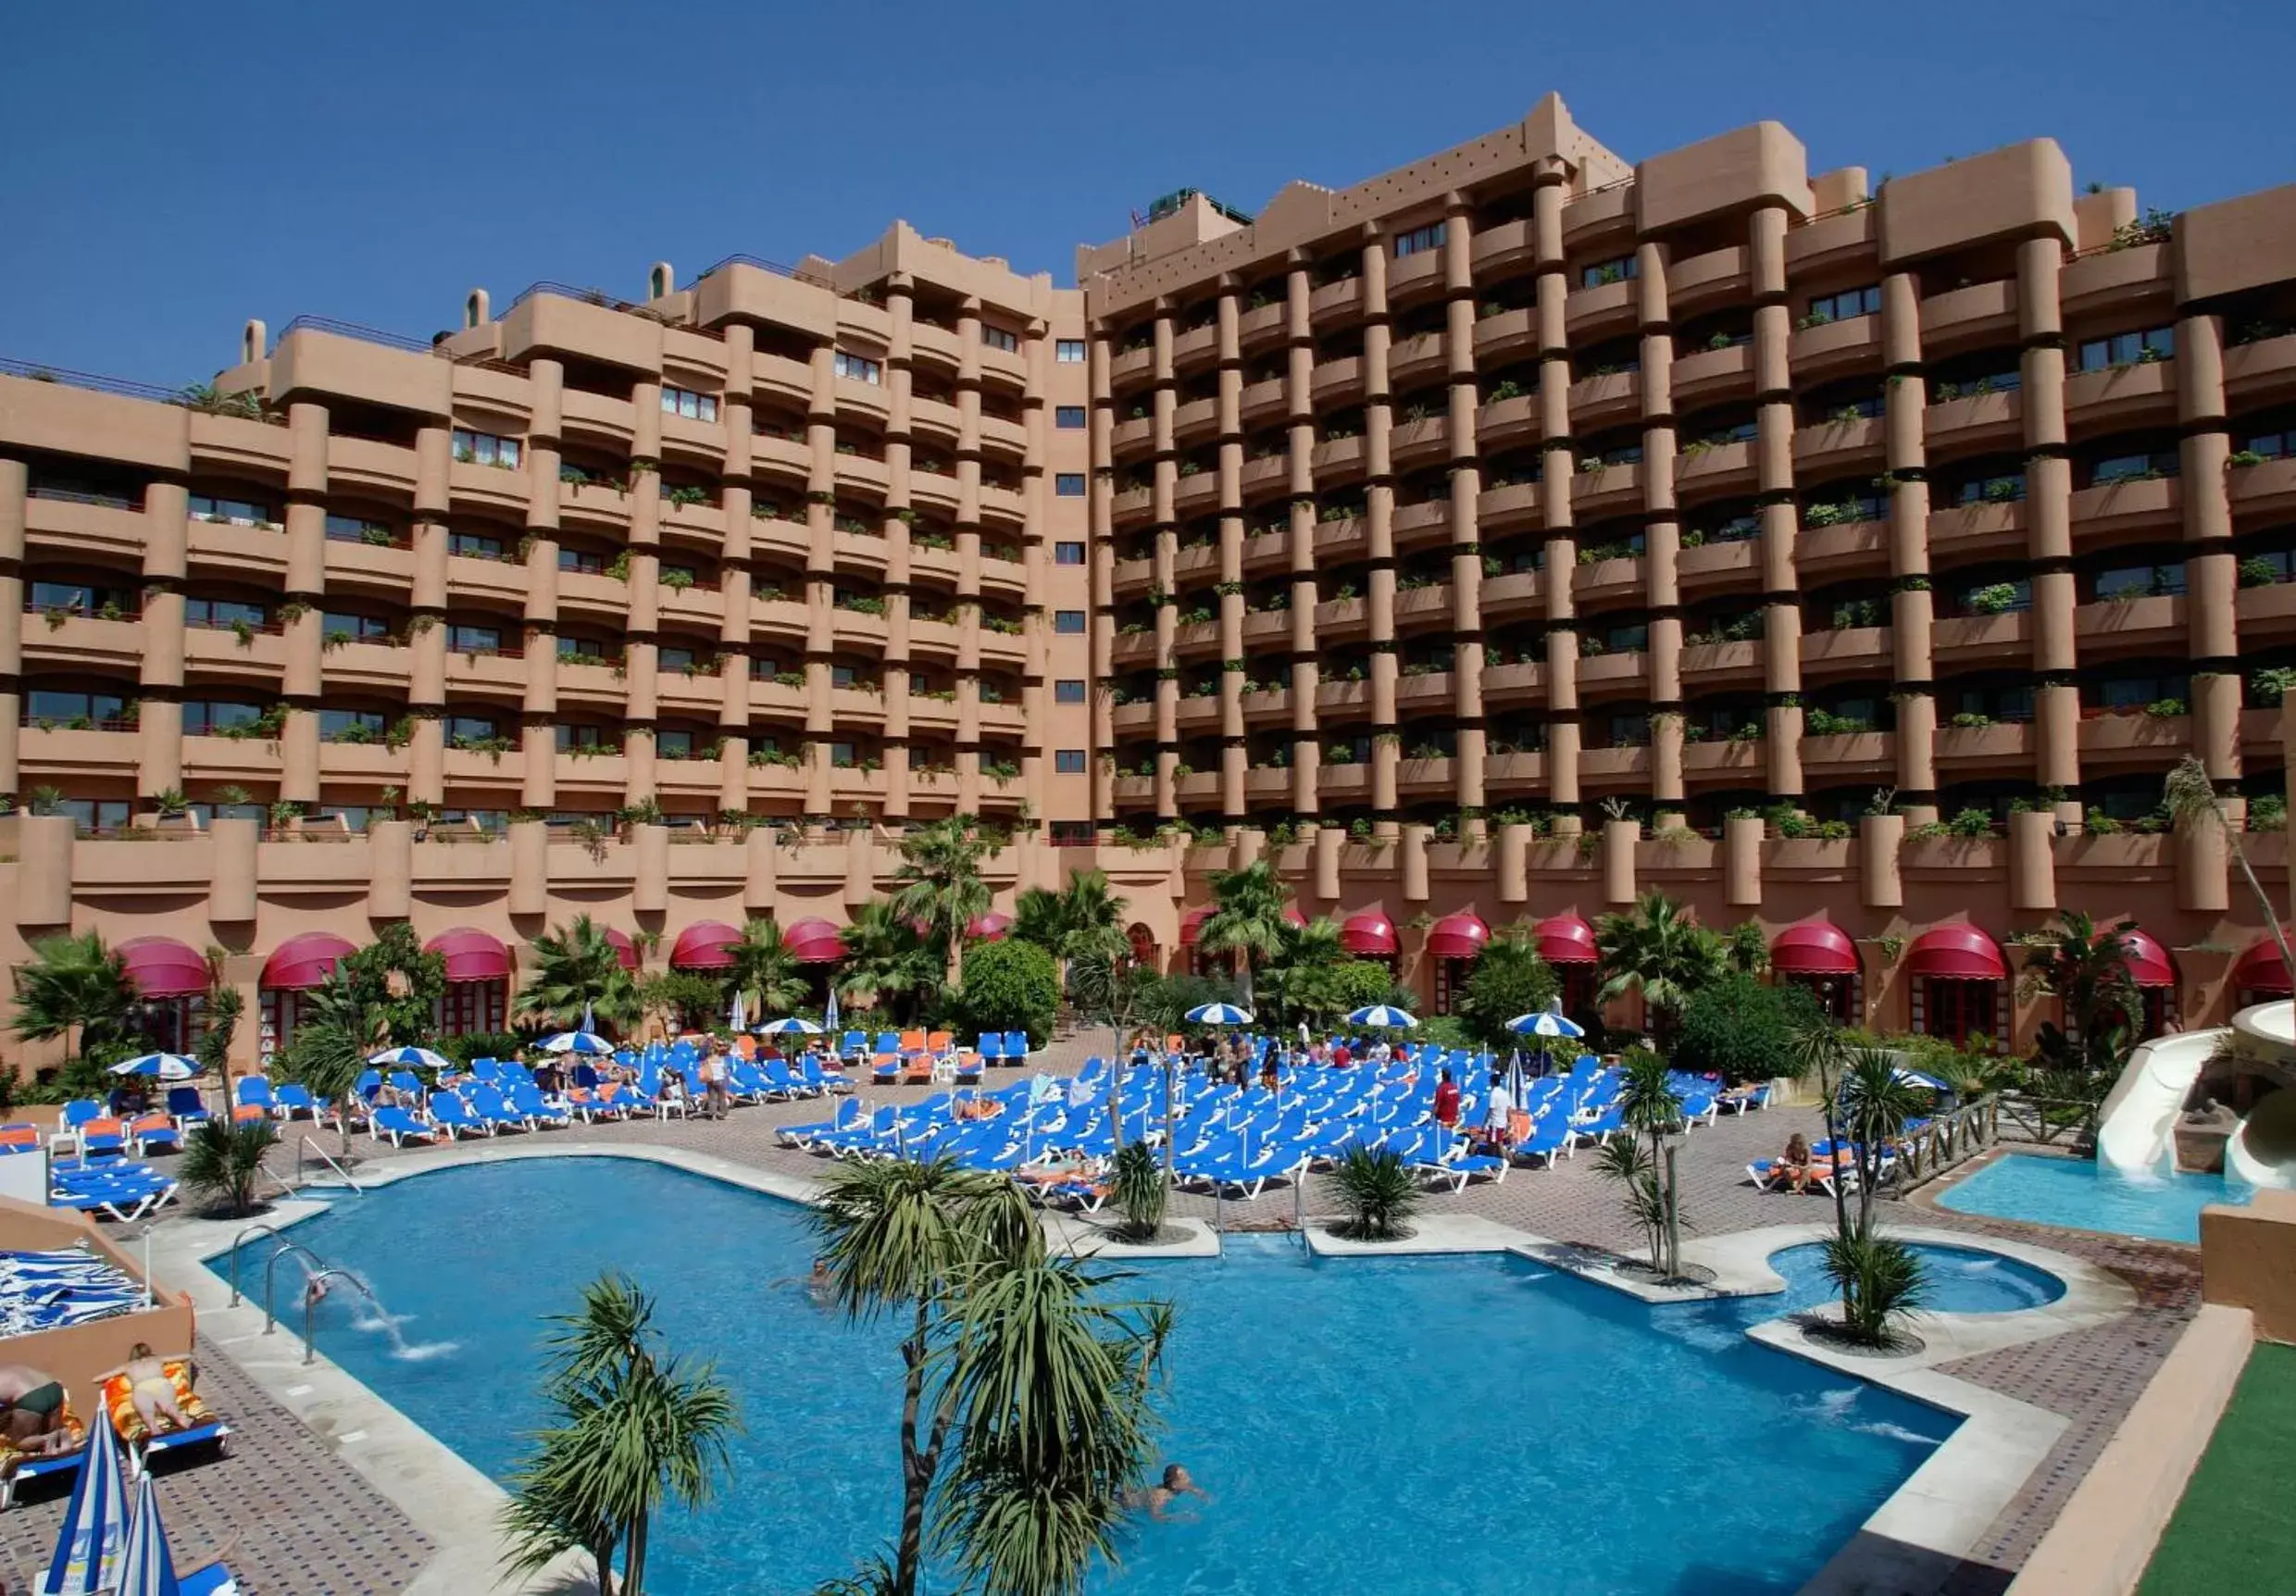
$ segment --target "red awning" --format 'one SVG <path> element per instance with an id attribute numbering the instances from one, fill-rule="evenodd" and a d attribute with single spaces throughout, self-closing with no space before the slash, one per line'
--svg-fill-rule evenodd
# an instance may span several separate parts
<path id="1" fill-rule="evenodd" d="M 1428 933 L 1426 951 L 1429 955 L 1444 958 L 1469 959 L 1476 957 L 1489 941 L 1490 928 L 1472 912 L 1462 912 L 1441 918 Z"/>
<path id="2" fill-rule="evenodd" d="M 1773 967 L 1778 973 L 1830 976 L 1857 974 L 1860 966 L 1852 938 L 1828 920 L 1818 919 L 1795 924 L 1781 930 L 1771 942 L 1770 957 Z"/>
<path id="3" fill-rule="evenodd" d="M 455 928 L 436 936 L 424 944 L 424 951 L 444 955 L 447 979 L 450 983 L 470 983 L 506 980 L 511 975 L 511 954 L 502 942 L 489 934 L 471 928 Z"/>
<path id="4" fill-rule="evenodd" d="M 1286 924 L 1296 929 L 1305 928 L 1309 923 L 1303 912 L 1294 905 L 1286 907 L 1282 916 Z"/>
<path id="5" fill-rule="evenodd" d="M 2140 929 L 2132 929 L 2122 936 L 2128 953 L 2129 972 L 2136 984 L 2141 988 L 2174 988 L 2177 984 L 2177 975 L 2174 965 L 2165 948 L 2154 937 Z"/>
<path id="6" fill-rule="evenodd" d="M 1565 914 L 1552 916 L 1536 923 L 1534 936 L 1540 956 L 1548 964 L 1591 964 L 1600 961 L 1594 930 L 1586 920 L 1575 915 Z"/>
<path id="7" fill-rule="evenodd" d="M 2234 963 L 2229 984 L 2235 992 L 2252 991 L 2276 996 L 2289 996 L 2293 990 L 2285 963 L 2274 940 L 2268 935 L 2258 938 Z"/>
<path id="8" fill-rule="evenodd" d="M 782 931 L 783 942 L 800 964 L 828 964 L 839 962 L 846 954 L 838 928 L 819 917 L 805 917 L 793 922 Z"/>
<path id="9" fill-rule="evenodd" d="M 968 939 L 992 941 L 1001 940 L 1009 932 L 1012 923 L 1010 916 L 992 911 L 973 918 L 967 925 L 967 933 Z"/>
<path id="10" fill-rule="evenodd" d="M 289 938 L 268 958 L 257 983 L 264 990 L 306 990 L 323 984 L 340 959 L 356 950 L 351 942 L 332 933 L 314 930 Z"/>
<path id="11" fill-rule="evenodd" d="M 633 971 L 640 967 L 640 956 L 634 941 L 629 935 L 612 928 L 604 928 L 604 935 L 616 950 L 618 961 L 624 969 Z"/>
<path id="12" fill-rule="evenodd" d="M 1213 905 L 1204 905 L 1189 911 L 1180 920 L 1179 934 L 1179 946 L 1183 948 L 1192 947 L 1197 943 L 1202 924 L 1214 911 Z"/>
<path id="13" fill-rule="evenodd" d="M 700 921 L 690 926 L 680 932 L 674 944 L 669 961 L 672 968 L 681 970 L 712 970 L 730 967 L 734 961 L 730 950 L 730 945 L 741 941 L 742 931 L 720 922 Z"/>
<path id="14" fill-rule="evenodd" d="M 1378 910 L 1366 910 L 1349 916 L 1341 927 L 1341 944 L 1347 953 L 1362 955 L 1393 955 L 1400 951 L 1396 930 L 1391 919 Z"/>
<path id="15" fill-rule="evenodd" d="M 130 979 L 140 996 L 150 1000 L 205 994 L 209 985 L 209 968 L 201 954 L 182 942 L 162 936 L 142 936 L 115 944 L 112 951 L 120 957 Z"/>
<path id="16" fill-rule="evenodd" d="M 1998 946 L 1987 933 L 1965 921 L 1938 926 L 1916 938 L 1905 954 L 1905 973 L 1912 977 L 1952 979 L 1997 980 L 2007 979 L 2009 969 Z"/>

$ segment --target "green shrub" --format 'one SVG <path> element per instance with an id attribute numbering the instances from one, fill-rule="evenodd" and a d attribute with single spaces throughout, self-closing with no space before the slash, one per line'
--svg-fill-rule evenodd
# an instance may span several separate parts
<path id="1" fill-rule="evenodd" d="M 1409 1234 L 1404 1223 L 1423 1200 L 1423 1190 L 1398 1153 L 1386 1147 L 1372 1149 L 1353 1142 L 1329 1175 L 1332 1189 L 1348 1216 L 1334 1229 L 1339 1236 L 1358 1241 L 1379 1241 L 1401 1238 Z"/>
<path id="2" fill-rule="evenodd" d="M 1057 967 L 1052 955 L 1036 943 L 1009 939 L 972 948 L 965 954 L 962 989 L 954 995 L 956 1010 L 978 1030 L 1026 1029 L 1034 1048 L 1049 1041 L 1060 995 Z"/>
<path id="3" fill-rule="evenodd" d="M 1797 1030 L 1817 1022 L 1816 1004 L 1806 990 L 1795 985 L 1768 986 L 1746 972 L 1733 972 L 1701 988 L 1690 1000 L 1674 1044 L 1673 1062 L 1678 1068 L 1702 1073 L 1719 1073 L 1728 1084 L 1793 1075 L 1792 1040 Z"/>
<path id="4" fill-rule="evenodd" d="M 1528 936 L 1507 934 L 1494 937 L 1477 957 L 1457 1006 L 1460 1019 L 1471 1040 L 1494 1051 L 1515 1046 L 1519 1039 L 1505 1028 L 1509 1019 L 1547 1007 L 1560 992 L 1560 981 Z"/>
<path id="5" fill-rule="evenodd" d="M 433 1044 L 435 1050 L 459 1066 L 467 1067 L 474 1058 L 507 1059 L 526 1043 L 526 1039 L 513 1032 L 488 1033 L 471 1033 L 441 1037 Z"/>

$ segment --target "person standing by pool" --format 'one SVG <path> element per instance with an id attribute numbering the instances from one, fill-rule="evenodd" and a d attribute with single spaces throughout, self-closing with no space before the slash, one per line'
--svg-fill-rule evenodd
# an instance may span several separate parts
<path id="1" fill-rule="evenodd" d="M 1447 1130 L 1456 1130 L 1460 1111 L 1460 1091 L 1449 1069 L 1445 1067 L 1439 1070 L 1439 1081 L 1434 1097 L 1434 1113 L 1437 1122 Z"/>
<path id="2" fill-rule="evenodd" d="M 1484 1115 L 1484 1138 L 1496 1148 L 1503 1150 L 1508 1145 L 1510 1121 L 1513 1106 L 1511 1094 L 1502 1075 L 1494 1069 L 1491 1078 L 1491 1084 Z"/>
<path id="3" fill-rule="evenodd" d="M 728 1066 L 723 1053 L 713 1044 L 704 1055 L 700 1065 L 705 1091 L 705 1115 L 715 1120 L 726 1118 L 731 1102 L 727 1088 Z"/>

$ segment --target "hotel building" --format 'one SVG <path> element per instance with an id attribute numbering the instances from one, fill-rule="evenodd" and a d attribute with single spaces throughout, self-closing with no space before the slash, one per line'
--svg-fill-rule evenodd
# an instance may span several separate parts
<path id="1" fill-rule="evenodd" d="M 900 226 L 843 261 L 723 261 L 688 281 L 656 264 L 638 301 L 540 282 L 499 311 L 473 291 L 449 333 L 410 341 L 313 318 L 245 328 L 237 362 L 193 396 L 6 363 L 0 371 L 1 792 L 16 797 L 0 953 L 67 928 L 105 931 L 156 1002 L 195 1005 L 210 947 L 249 999 L 248 1059 L 292 1028 L 296 991 L 383 919 L 443 939 L 458 977 L 448 1025 L 493 1029 L 532 935 L 586 911 L 629 938 L 631 958 L 706 967 L 745 914 L 774 912 L 826 964 L 842 919 L 891 879 L 904 824 L 964 812 L 1017 828 L 992 877 L 1001 895 L 1098 863 L 1128 898 L 1142 951 L 1183 962 L 1209 870 L 1274 852 L 1305 914 L 1333 914 L 1439 1006 L 1491 927 L 1527 919 L 1584 992 L 1591 920 L 1653 886 L 1774 936 L 1776 966 L 1865 1023 L 2022 1040 L 2046 1005 L 2016 991 L 2012 939 L 2068 908 L 2134 917 L 2153 1024 L 2290 986 L 2219 830 L 2159 828 L 2161 777 L 2190 754 L 2215 778 L 2266 891 L 2286 897 L 2284 682 L 2296 658 L 2296 187 L 2154 216 L 2127 189 L 2078 191 L 2059 147 L 2040 140 L 1877 182 L 1861 168 L 1813 173 L 1791 131 L 1767 122 L 1630 164 L 1582 133 L 1553 95 L 1516 124 L 1346 189 L 1290 184 L 1254 218 L 1185 190 L 1078 258 L 1073 290 Z"/>

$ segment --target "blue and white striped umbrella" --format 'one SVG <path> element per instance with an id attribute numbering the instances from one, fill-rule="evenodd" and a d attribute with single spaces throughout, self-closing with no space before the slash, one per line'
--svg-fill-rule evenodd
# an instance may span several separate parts
<path id="1" fill-rule="evenodd" d="M 765 1023 L 758 1028 L 758 1033 L 764 1035 L 809 1035 L 819 1034 L 824 1030 L 821 1025 L 803 1017 L 792 1016 Z"/>
<path id="2" fill-rule="evenodd" d="M 115 1570 L 115 1596 L 181 1596 L 181 1588 L 159 1513 L 152 1476 L 147 1470 L 139 1478 L 128 1527 L 125 1549 Z"/>
<path id="3" fill-rule="evenodd" d="M 1517 1033 L 1533 1036 L 1555 1038 L 1582 1038 L 1585 1034 L 1584 1029 L 1558 1012 L 1550 1009 L 1519 1016 L 1507 1022 L 1507 1029 Z"/>
<path id="4" fill-rule="evenodd" d="M 91 1596 L 112 1586 L 114 1572 L 128 1535 L 128 1502 L 126 1486 L 110 1424 L 101 1415 L 91 1427 L 82 1460 L 42 1590 L 45 1596 Z"/>
<path id="5" fill-rule="evenodd" d="M 1405 1009 L 1386 1004 L 1372 1004 L 1353 1011 L 1345 1016 L 1350 1025 L 1371 1028 L 1415 1029 L 1419 1022 Z"/>
<path id="6" fill-rule="evenodd" d="M 454 1067 L 451 1061 L 434 1051 L 416 1046 L 406 1046 L 384 1050 L 369 1056 L 367 1061 L 369 1065 L 384 1067 L 402 1067 L 446 1070 Z"/>
<path id="7" fill-rule="evenodd" d="M 613 1044 L 589 1031 L 570 1031 L 555 1034 L 543 1040 L 539 1044 L 543 1051 L 555 1054 L 577 1054 L 596 1056 L 609 1056 L 614 1051 Z"/>
<path id="8" fill-rule="evenodd" d="M 153 1076 L 164 1080 L 185 1080 L 204 1073 L 202 1067 L 194 1059 L 177 1054 L 160 1052 L 135 1056 L 110 1066 L 110 1072 L 119 1076 Z"/>
<path id="9" fill-rule="evenodd" d="M 1214 1003 L 1200 1005 L 1186 1012 L 1183 1017 L 1188 1023 L 1203 1025 L 1248 1025 L 1254 1023 L 1254 1016 L 1249 1011 L 1232 1004 Z"/>

